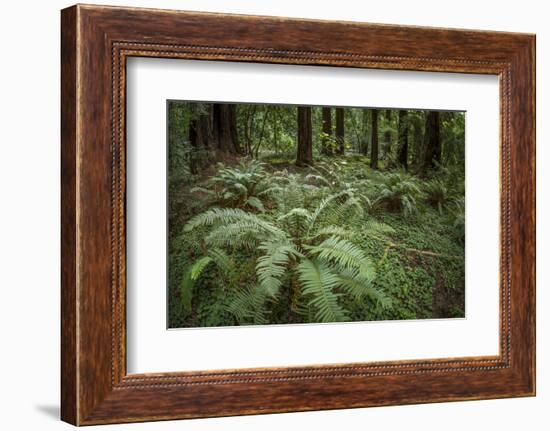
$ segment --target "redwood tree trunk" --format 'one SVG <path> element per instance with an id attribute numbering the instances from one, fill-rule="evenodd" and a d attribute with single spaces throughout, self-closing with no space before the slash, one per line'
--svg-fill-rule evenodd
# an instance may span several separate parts
<path id="1" fill-rule="evenodd" d="M 312 151 L 312 134 L 311 111 L 311 107 L 300 106 L 297 110 L 298 118 L 297 117 L 298 127 L 298 139 L 296 165 L 299 166 L 307 166 L 313 164 Z"/>
<path id="2" fill-rule="evenodd" d="M 397 157 L 399 165 L 406 170 L 408 169 L 408 125 L 407 110 L 399 110 L 398 140 L 398 152 Z"/>
<path id="3" fill-rule="evenodd" d="M 336 108 L 336 144 L 337 142 L 336 154 L 343 155 L 345 151 L 344 144 L 345 133 L 344 126 L 344 108 Z"/>
<path id="4" fill-rule="evenodd" d="M 361 153 L 365 156 L 369 155 L 368 154 L 368 140 L 369 142 L 368 135 L 368 126 L 369 118 L 368 113 L 370 112 L 366 109 L 364 109 L 362 115 L 362 129 L 361 127 L 362 134 L 361 149 Z"/>
<path id="5" fill-rule="evenodd" d="M 236 104 L 213 104 L 213 139 L 217 146 L 219 152 L 227 154 L 241 154 L 241 151 L 238 140 L 238 136 L 236 122 Z"/>
<path id="6" fill-rule="evenodd" d="M 330 156 L 333 155 L 333 149 L 331 140 L 332 136 L 332 111 L 330 107 L 322 107 L 322 130 L 323 134 L 321 152 L 324 155 Z"/>
<path id="7" fill-rule="evenodd" d="M 373 108 L 371 116 L 371 154 L 370 167 L 374 169 L 378 168 L 379 143 L 378 140 L 378 117 L 379 111 Z"/>
<path id="8" fill-rule="evenodd" d="M 386 130 L 384 133 L 384 142 L 385 154 L 385 158 L 387 158 L 387 155 L 391 155 L 392 154 L 391 147 L 391 133 L 390 129 L 392 116 L 392 112 L 389 108 L 384 111 L 385 123 Z"/>
<path id="9" fill-rule="evenodd" d="M 424 146 L 425 150 L 423 167 L 422 171 L 427 172 L 428 170 L 437 168 L 441 161 L 441 152 L 440 129 L 440 123 L 439 112 L 435 111 L 430 111 L 427 115 L 426 120 L 424 140 Z"/>
<path id="10" fill-rule="evenodd" d="M 192 174 L 197 174 L 200 168 L 204 165 L 206 161 L 204 158 L 211 138 L 210 119 L 210 115 L 208 111 L 203 111 L 197 110 L 191 119 L 189 125 L 189 139 L 190 143 L 193 148 L 190 157 L 190 170 Z"/>

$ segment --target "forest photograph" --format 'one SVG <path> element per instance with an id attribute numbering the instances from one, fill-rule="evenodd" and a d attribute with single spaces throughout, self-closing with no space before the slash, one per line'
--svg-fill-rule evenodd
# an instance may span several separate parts
<path id="1" fill-rule="evenodd" d="M 465 112 L 459 111 L 198 102 L 168 100 L 167 105 L 167 252 L 168 328 L 180 328 L 454 318 L 465 318 Z"/>

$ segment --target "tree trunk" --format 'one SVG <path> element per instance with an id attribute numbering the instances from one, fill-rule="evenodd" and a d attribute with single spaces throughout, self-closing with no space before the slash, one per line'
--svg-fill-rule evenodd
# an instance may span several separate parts
<path id="1" fill-rule="evenodd" d="M 236 104 L 213 104 L 213 139 L 217 146 L 218 151 L 222 153 L 236 155 L 241 153 L 241 151 L 238 140 L 238 136 L 236 122 Z"/>
<path id="2" fill-rule="evenodd" d="M 414 122 L 413 133 L 413 163 L 417 169 L 421 168 L 423 163 L 423 137 L 424 135 L 423 130 L 423 126 L 425 123 L 425 119 L 421 118 Z"/>
<path id="3" fill-rule="evenodd" d="M 300 106 L 297 110 L 298 114 L 297 123 L 298 121 L 298 139 L 296 165 L 299 166 L 307 166 L 313 164 L 312 153 L 312 132 L 311 111 L 311 107 Z"/>
<path id="4" fill-rule="evenodd" d="M 337 144 L 336 153 L 339 155 L 344 155 L 345 151 L 344 144 L 345 146 L 344 140 L 345 136 L 344 123 L 344 108 L 336 108 L 336 146 Z"/>
<path id="5" fill-rule="evenodd" d="M 398 153 L 397 157 L 399 165 L 406 170 L 408 169 L 408 125 L 407 110 L 399 110 L 398 140 Z"/>
<path id="6" fill-rule="evenodd" d="M 192 174 L 197 174 L 200 167 L 205 164 L 206 149 L 208 148 L 211 135 L 209 111 L 199 109 L 193 114 L 189 124 L 189 140 L 192 147 L 189 160 L 190 166 L 190 170 Z"/>
<path id="7" fill-rule="evenodd" d="M 361 130 L 362 134 L 361 147 L 361 153 L 365 156 L 369 155 L 368 154 L 368 146 L 369 142 L 368 135 L 368 127 L 369 115 L 368 117 L 369 110 L 365 109 L 364 109 L 362 113 L 362 125 Z"/>
<path id="8" fill-rule="evenodd" d="M 246 107 L 246 113 L 244 121 L 244 128 L 243 126 L 244 134 L 244 150 L 241 148 L 244 154 L 249 155 L 252 153 L 252 140 L 254 121 L 258 105 L 255 105 Z"/>
<path id="9" fill-rule="evenodd" d="M 370 167 L 374 169 L 378 168 L 379 145 L 378 138 L 378 117 L 379 111 L 373 108 L 371 116 L 371 154 Z"/>
<path id="10" fill-rule="evenodd" d="M 322 107 L 322 129 L 323 135 L 322 139 L 321 154 L 329 156 L 333 156 L 332 137 L 332 111 L 330 107 Z"/>
<path id="11" fill-rule="evenodd" d="M 270 107 L 265 105 L 265 109 L 263 115 L 263 119 L 259 137 L 256 145 L 252 154 L 255 158 L 258 158 L 260 148 L 263 140 L 265 129 L 270 111 Z"/>
<path id="12" fill-rule="evenodd" d="M 429 111 L 426 118 L 426 122 L 424 138 L 424 146 L 425 150 L 424 157 L 424 161 L 422 170 L 424 173 L 431 169 L 437 168 L 441 162 L 441 152 L 440 129 L 440 125 L 439 112 L 435 111 Z"/>
<path id="13" fill-rule="evenodd" d="M 391 150 L 392 145 L 391 138 L 391 131 L 390 129 L 391 125 L 392 113 L 391 109 L 386 109 L 384 112 L 385 121 L 385 125 L 386 129 L 384 133 L 384 141 L 385 157 L 392 154 L 392 148 Z"/>

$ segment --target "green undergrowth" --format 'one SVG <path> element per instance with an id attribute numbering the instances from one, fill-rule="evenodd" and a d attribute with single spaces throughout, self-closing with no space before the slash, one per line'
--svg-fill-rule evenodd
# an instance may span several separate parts
<path id="1" fill-rule="evenodd" d="M 393 170 L 372 171 L 363 157 L 326 158 L 308 168 L 297 168 L 288 160 L 271 158 L 269 162 L 243 161 L 234 165 L 219 165 L 209 177 L 194 179 L 192 183 L 171 184 L 169 228 L 169 327 L 195 327 L 270 324 L 464 317 L 464 179 L 462 174 L 443 169 L 427 178 Z"/>

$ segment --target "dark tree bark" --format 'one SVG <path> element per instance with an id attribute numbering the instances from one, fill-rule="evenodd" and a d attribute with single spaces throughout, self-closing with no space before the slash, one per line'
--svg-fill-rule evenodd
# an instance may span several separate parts
<path id="1" fill-rule="evenodd" d="M 336 146 L 337 144 L 336 153 L 342 156 L 345 152 L 344 141 L 345 137 L 344 118 L 344 108 L 336 108 Z"/>
<path id="2" fill-rule="evenodd" d="M 361 148 L 361 153 L 365 156 L 369 155 L 368 154 L 368 147 L 369 149 L 368 142 L 369 144 L 368 133 L 369 111 L 370 110 L 364 109 L 362 115 L 362 125 L 361 129 L 362 133 Z"/>
<path id="3" fill-rule="evenodd" d="M 193 149 L 190 155 L 190 170 L 192 174 L 197 174 L 199 170 L 207 161 L 203 158 L 206 154 L 205 150 L 209 147 L 209 143 L 211 139 L 211 134 L 210 111 L 200 109 L 194 112 L 189 124 L 189 140 Z"/>
<path id="4" fill-rule="evenodd" d="M 435 111 L 429 111 L 427 115 L 426 120 L 424 139 L 424 147 L 425 151 L 424 156 L 424 161 L 422 171 L 426 172 L 431 169 L 436 169 L 441 162 L 441 151 L 440 128 L 440 123 L 439 112 Z"/>
<path id="5" fill-rule="evenodd" d="M 332 138 L 332 111 L 330 107 L 322 107 L 322 127 L 323 137 L 322 139 L 321 154 L 329 156 L 333 155 L 333 149 L 331 140 Z"/>
<path id="6" fill-rule="evenodd" d="M 425 123 L 425 115 L 423 114 L 423 118 L 416 119 L 416 120 L 413 124 L 413 162 L 416 168 L 421 168 L 423 161 L 423 126 Z"/>
<path id="7" fill-rule="evenodd" d="M 378 168 L 379 145 L 378 138 L 378 115 L 379 113 L 377 109 L 373 109 L 371 116 L 371 154 L 370 167 L 374 169 Z"/>
<path id="8" fill-rule="evenodd" d="M 236 155 L 241 153 L 238 137 L 236 122 L 236 104 L 213 104 L 213 140 L 215 141 L 218 151 L 222 153 Z"/>
<path id="9" fill-rule="evenodd" d="M 312 132 L 311 111 L 311 107 L 300 106 L 297 110 L 298 134 L 297 156 L 296 161 L 296 166 L 308 166 L 313 164 L 312 151 Z"/>
<path id="10" fill-rule="evenodd" d="M 408 169 L 408 133 L 409 127 L 407 115 L 407 110 L 399 110 L 398 140 L 398 149 L 397 160 L 399 165 L 406 170 Z"/>
<path id="11" fill-rule="evenodd" d="M 384 133 L 384 140 L 385 156 L 393 154 L 392 153 L 391 130 L 389 129 L 391 125 L 392 114 L 392 110 L 387 108 L 384 112 L 385 122 L 386 126 L 386 130 Z"/>
<path id="12" fill-rule="evenodd" d="M 253 105 L 246 108 L 245 114 L 243 131 L 244 131 L 244 149 L 241 148 L 244 154 L 248 155 L 252 154 L 252 140 L 254 121 L 258 105 Z"/>

